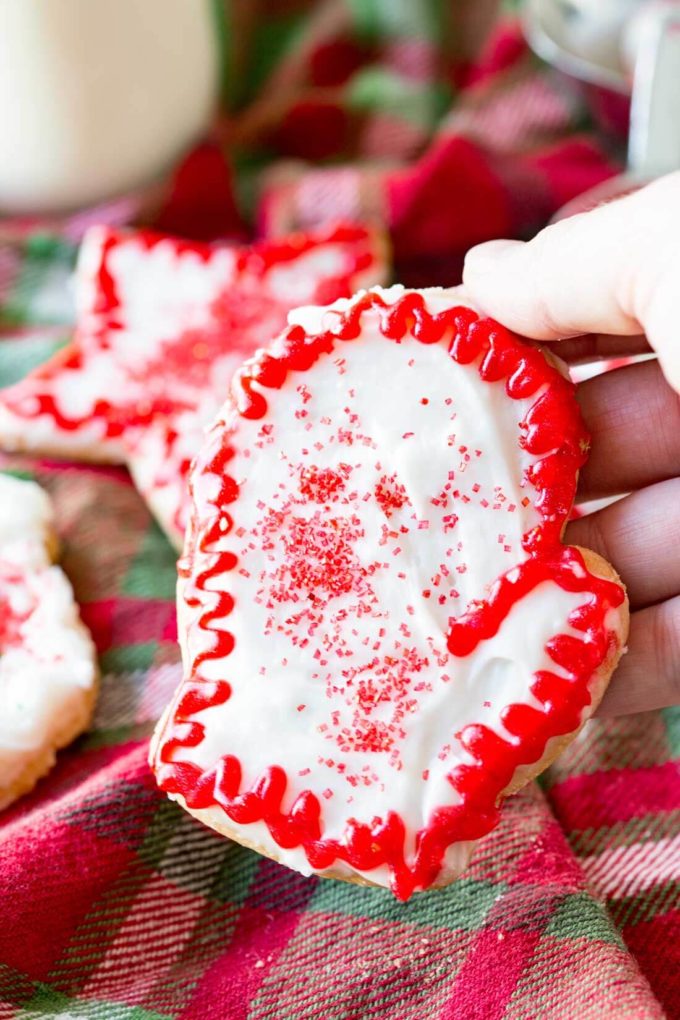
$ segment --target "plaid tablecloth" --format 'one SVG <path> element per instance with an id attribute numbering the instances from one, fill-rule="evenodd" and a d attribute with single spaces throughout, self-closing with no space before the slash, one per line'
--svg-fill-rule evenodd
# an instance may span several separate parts
<path id="1" fill-rule="evenodd" d="M 680 1015 L 680 709 L 592 724 L 542 780 L 508 802 L 500 828 L 482 843 L 466 876 L 453 886 L 398 904 L 388 892 L 301 877 L 207 831 L 157 792 L 146 764 L 149 731 L 178 679 L 174 602 L 175 558 L 123 470 L 4 457 L 0 467 L 41 482 L 56 501 L 64 565 L 97 643 L 104 680 L 92 730 L 61 756 L 54 773 L 0 819 L 0 1017 L 124 1020 L 234 1018 L 253 1020 L 440 1020 L 660 1018 Z M 500 35 L 473 69 L 459 71 L 458 98 L 447 114 L 425 103 L 412 118 L 421 133 L 387 167 L 370 164 L 308 169 L 280 165 L 251 181 L 261 220 L 271 230 L 368 205 L 388 223 L 395 241 L 400 275 L 408 281 L 453 280 L 464 248 L 487 235 L 531 232 L 563 201 L 610 173 L 613 164 L 583 128 L 582 110 L 529 58 L 513 29 Z M 72 225 L 61 235 L 33 232 L 0 250 L 0 385 L 8 384 L 64 342 L 71 316 L 68 279 L 75 251 Z M 238 203 L 230 182 L 247 177 L 242 150 L 235 171 L 208 145 L 181 167 L 160 218 L 163 226 L 195 225 L 194 233 L 227 232 Z M 371 50 L 373 63 L 394 75 L 413 73 L 404 53 L 433 53 L 432 39 L 409 26 L 404 40 L 395 27 L 388 52 Z M 376 87 L 371 114 L 361 121 L 368 136 L 403 110 Z M 350 45 L 366 39 L 343 23 L 331 54 L 354 54 L 353 76 L 367 69 Z M 394 6 L 376 2 L 354 5 L 377 16 Z M 314 44 L 297 59 L 315 63 Z M 205 196 L 206 167 L 215 189 Z M 207 215 L 211 201 L 224 216 Z"/>

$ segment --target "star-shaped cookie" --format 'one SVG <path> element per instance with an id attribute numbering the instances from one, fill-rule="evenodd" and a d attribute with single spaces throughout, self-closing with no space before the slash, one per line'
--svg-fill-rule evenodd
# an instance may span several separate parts
<path id="1" fill-rule="evenodd" d="M 94 227 L 83 242 L 76 274 L 77 327 L 71 343 L 25 379 L 0 393 L 0 447 L 62 457 L 128 464 L 135 481 L 175 545 L 181 545 L 186 522 L 188 466 L 202 443 L 204 429 L 225 399 L 234 369 L 285 324 L 287 312 L 299 304 L 327 303 L 383 279 L 387 268 L 382 234 L 359 226 L 338 226 L 323 232 L 242 247 L 213 247 L 146 232 L 124 232 Z"/>

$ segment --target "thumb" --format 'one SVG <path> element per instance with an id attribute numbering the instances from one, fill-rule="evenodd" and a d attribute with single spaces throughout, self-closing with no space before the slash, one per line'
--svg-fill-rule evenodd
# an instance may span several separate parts
<path id="1" fill-rule="evenodd" d="M 676 172 L 631 195 L 548 227 L 529 242 L 493 241 L 473 248 L 466 257 L 463 280 L 468 294 L 483 310 L 513 330 L 536 339 L 549 340 L 581 333 L 604 333 L 624 335 L 645 333 L 671 385 L 680 390 L 680 174 Z"/>

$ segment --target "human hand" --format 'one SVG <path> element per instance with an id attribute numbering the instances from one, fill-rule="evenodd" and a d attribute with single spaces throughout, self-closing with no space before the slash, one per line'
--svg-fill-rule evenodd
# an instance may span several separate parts
<path id="1" fill-rule="evenodd" d="M 600 715 L 615 715 L 664 707 L 680 703 L 680 176 L 678 172 L 618 201 L 548 227 L 530 242 L 494 241 L 472 248 L 465 262 L 464 283 L 469 296 L 487 313 L 518 333 L 543 341 L 557 341 L 552 349 L 569 364 L 653 351 L 658 358 L 602 374 L 578 385 L 578 399 L 593 441 L 591 456 L 579 479 L 579 501 L 630 493 L 607 507 L 569 523 L 564 540 L 596 550 L 614 564 L 627 587 L 632 611 L 628 652 L 620 664 L 600 708 Z"/>

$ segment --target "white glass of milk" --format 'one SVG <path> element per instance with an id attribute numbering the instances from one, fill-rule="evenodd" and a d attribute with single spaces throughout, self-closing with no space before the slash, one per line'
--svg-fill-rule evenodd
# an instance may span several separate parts
<path id="1" fill-rule="evenodd" d="M 219 54 L 213 0 L 0 0 L 0 215 L 67 211 L 112 198 L 152 183 L 206 130 L 216 106 L 219 83 Z"/>

